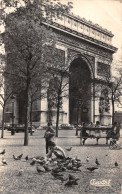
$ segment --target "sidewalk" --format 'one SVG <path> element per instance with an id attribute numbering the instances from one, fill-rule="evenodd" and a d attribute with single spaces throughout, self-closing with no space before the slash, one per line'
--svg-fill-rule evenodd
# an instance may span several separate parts
<path id="1" fill-rule="evenodd" d="M 100 145 L 95 146 L 95 139 L 86 140 L 86 146 L 80 146 L 80 140 L 75 135 L 75 131 L 73 130 L 71 131 L 59 131 L 59 138 L 56 138 L 56 144 L 62 147 L 66 151 L 66 155 L 73 158 L 77 157 L 80 158 L 82 163 L 81 172 L 74 173 L 75 176 L 79 177 L 79 184 L 70 188 L 65 187 L 63 183 L 59 180 L 55 180 L 50 173 L 44 173 L 40 175 L 36 172 L 36 167 L 30 165 L 30 159 L 27 163 L 24 159 L 28 154 L 29 158 L 40 155 L 41 156 L 45 156 L 45 146 L 44 131 L 36 131 L 33 136 L 29 136 L 29 146 L 23 146 L 24 142 L 24 133 L 18 133 L 14 135 L 16 136 L 11 136 L 10 132 L 5 131 L 5 138 L 0 140 L 0 152 L 4 149 L 6 150 L 5 158 L 8 164 L 7 166 L 3 166 L 1 162 L 0 163 L 0 193 L 5 194 L 40 194 L 57 194 L 61 193 L 68 194 L 82 194 L 86 193 L 90 194 L 95 193 L 99 194 L 116 193 L 120 193 L 121 177 L 120 164 L 122 160 L 121 150 L 110 150 L 108 146 L 105 145 L 105 140 L 100 139 Z M 92 179 L 101 180 L 111 180 L 111 187 L 99 187 L 93 186 L 89 183 Z M 91 166 L 95 166 L 95 162 L 96 156 L 100 163 L 99 169 L 92 173 L 88 172 L 86 167 Z M 13 154 L 16 156 L 22 153 L 23 157 L 21 161 L 15 161 L 13 158 Z M 20 168 L 20 166 L 23 170 L 23 176 L 17 176 Z M 119 162 L 119 167 L 116 169 L 114 165 L 115 161 Z M 65 148 L 69 147 L 72 146 L 72 150 L 68 153 Z M 89 156 L 89 164 L 87 164 L 86 159 L 87 156 Z M 73 172 L 65 172 L 65 176 L 68 176 L 68 174 Z M 3 156 L 0 154 L 0 160 Z M 122 137 L 121 140 L 122 143 Z"/>

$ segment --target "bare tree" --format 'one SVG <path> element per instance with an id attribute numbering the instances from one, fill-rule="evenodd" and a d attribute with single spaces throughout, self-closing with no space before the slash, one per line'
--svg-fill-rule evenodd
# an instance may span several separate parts
<path id="1" fill-rule="evenodd" d="M 49 115 L 49 119 L 51 116 L 52 114 L 51 109 L 52 111 L 52 107 L 56 108 L 56 137 L 58 137 L 58 131 L 59 119 L 60 109 L 62 108 L 63 100 L 64 98 L 68 97 L 68 91 L 69 87 L 68 89 L 69 81 L 69 74 L 68 70 L 66 70 L 64 65 L 63 63 L 64 68 L 58 68 L 58 66 L 55 70 L 53 67 L 52 72 L 52 78 L 50 83 L 51 83 L 48 90 L 49 107 L 49 112 L 51 115 Z"/>
<path id="2" fill-rule="evenodd" d="M 4 129 L 5 115 L 5 110 L 6 106 L 9 101 L 12 94 L 12 91 L 10 86 L 8 82 L 6 81 L 8 80 L 5 80 L 2 72 L 1 71 L 0 82 L 0 104 L 2 107 L 2 125 L 1 138 L 4 138 Z"/>
<path id="3" fill-rule="evenodd" d="M 101 91 L 100 101 L 100 105 L 99 110 L 102 115 L 105 112 L 110 112 L 110 105 L 109 101 L 111 102 L 112 108 L 112 125 L 114 122 L 114 118 L 115 106 L 115 102 L 122 103 L 120 102 L 120 98 L 122 95 L 122 72 L 120 69 L 118 73 L 117 72 L 117 77 L 110 74 L 109 73 L 104 76 L 104 79 L 100 80 L 99 81 L 99 85 L 98 83 L 99 87 L 98 86 L 100 92 Z"/>
<path id="4" fill-rule="evenodd" d="M 35 85 L 34 83 L 30 85 L 32 86 L 31 87 L 29 95 L 30 97 L 30 120 L 31 132 L 31 136 L 32 134 L 32 120 L 33 106 L 34 102 L 36 102 L 43 99 L 47 97 L 47 90 L 48 86 L 47 88 L 48 77 L 46 77 L 44 76 L 42 80 L 37 84 L 37 81 Z"/>
<path id="5" fill-rule="evenodd" d="M 120 96 L 122 96 L 122 72 L 121 70 L 120 75 L 119 77 L 115 77 L 113 76 L 112 78 L 108 77 L 106 77 L 106 81 L 108 90 L 110 95 L 110 99 L 112 104 L 112 125 L 114 122 L 114 118 L 115 106 L 115 102 L 121 103 L 120 100 Z"/>
<path id="6" fill-rule="evenodd" d="M 56 109 L 56 135 L 58 138 L 58 131 L 59 119 L 60 111 L 62 107 L 63 99 L 64 98 L 68 96 L 68 92 L 69 78 L 69 68 L 66 63 L 65 60 L 65 52 L 59 49 L 55 48 L 54 50 L 53 61 L 53 65 L 48 68 L 48 71 L 50 79 L 49 84 L 47 96 L 48 102 L 48 122 L 52 122 L 52 110 L 53 108 Z"/>

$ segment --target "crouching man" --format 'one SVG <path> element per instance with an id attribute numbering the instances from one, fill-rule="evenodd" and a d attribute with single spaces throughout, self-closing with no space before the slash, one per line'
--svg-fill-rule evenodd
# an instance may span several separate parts
<path id="1" fill-rule="evenodd" d="M 53 142 L 51 146 L 48 148 L 50 149 L 47 155 L 48 158 L 51 158 L 53 154 L 55 155 L 57 159 L 65 159 L 66 157 L 66 155 L 64 151 L 60 146 L 55 146 L 57 145 Z"/>

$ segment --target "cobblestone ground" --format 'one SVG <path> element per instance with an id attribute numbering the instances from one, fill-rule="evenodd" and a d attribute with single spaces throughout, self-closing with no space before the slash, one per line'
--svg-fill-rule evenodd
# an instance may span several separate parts
<path id="1" fill-rule="evenodd" d="M 58 194 L 62 193 L 67 194 L 83 194 L 85 193 L 90 194 L 94 193 L 99 194 L 105 193 L 104 194 L 110 193 L 111 194 L 121 194 L 122 185 L 121 172 L 121 168 L 120 164 L 122 160 L 121 150 L 110 150 L 109 146 L 105 145 L 105 139 L 100 139 L 99 145 L 95 146 L 95 140 L 93 139 L 86 140 L 86 145 L 80 147 L 80 140 L 75 135 L 75 131 L 59 131 L 59 138 L 56 138 L 56 144 L 60 146 L 65 149 L 66 148 L 72 146 L 72 150 L 70 152 L 66 152 L 67 156 L 74 158 L 76 157 L 80 158 L 82 163 L 81 172 L 64 172 L 64 176 L 67 177 L 69 173 L 73 174 L 79 178 L 78 184 L 71 187 L 66 187 L 60 180 L 56 180 L 52 177 L 51 173 L 44 173 L 38 174 L 36 170 L 36 166 L 30 166 L 30 160 L 26 162 L 24 158 L 27 154 L 31 158 L 34 156 L 45 156 L 45 148 L 44 131 L 36 131 L 33 136 L 29 136 L 29 146 L 23 146 L 24 140 L 24 133 L 18 133 L 14 135 L 16 136 L 11 136 L 10 132 L 5 130 L 5 138 L 0 140 L 0 153 L 3 149 L 7 150 L 4 156 L 0 155 L 0 193 L 5 194 Z M 90 181 L 93 179 L 100 180 L 110 180 L 110 186 L 99 187 L 90 185 Z M 97 156 L 100 164 L 99 169 L 91 173 L 85 167 L 91 166 L 95 166 L 95 160 Z M 13 154 L 16 156 L 21 154 L 22 152 L 23 156 L 21 160 L 17 161 L 13 160 Z M 7 160 L 8 165 L 4 166 L 2 164 L 2 156 Z M 22 176 L 18 176 L 18 172 L 21 167 L 23 170 Z M 120 166 L 117 167 L 113 166 L 116 160 Z M 86 162 L 86 157 L 89 156 L 89 163 Z M 122 138 L 120 138 L 120 142 L 122 143 Z"/>

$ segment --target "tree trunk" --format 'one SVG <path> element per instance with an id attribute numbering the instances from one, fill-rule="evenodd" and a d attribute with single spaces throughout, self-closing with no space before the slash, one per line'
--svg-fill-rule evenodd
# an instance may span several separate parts
<path id="1" fill-rule="evenodd" d="M 56 137 L 58 137 L 58 130 L 59 120 L 59 116 L 60 104 L 60 100 L 58 96 L 57 110 L 57 114 L 56 123 Z"/>
<path id="2" fill-rule="evenodd" d="M 2 125 L 1 138 L 4 138 L 4 117 L 5 119 L 4 115 L 5 111 L 5 107 L 3 106 L 2 121 Z"/>
<path id="3" fill-rule="evenodd" d="M 114 123 L 114 100 L 112 98 L 112 126 Z"/>
<path id="4" fill-rule="evenodd" d="M 49 123 L 52 123 L 52 107 L 50 107 L 49 110 Z"/>
<path id="5" fill-rule="evenodd" d="M 25 121 L 25 131 L 24 142 L 24 146 L 27 146 L 28 144 L 28 130 L 29 116 L 29 90 L 30 80 L 28 75 L 26 90 L 25 97 L 26 95 L 26 108 Z"/>
<path id="6" fill-rule="evenodd" d="M 25 136 L 24 136 L 24 146 L 27 146 L 28 145 L 28 122 L 29 122 L 29 103 L 26 101 L 26 114 L 25 114 Z M 26 97 L 27 98 L 27 97 Z M 27 100 L 27 99 L 26 100 Z"/>
<path id="7" fill-rule="evenodd" d="M 30 126 L 31 130 L 30 131 L 30 135 L 33 135 L 32 128 L 32 107 L 33 103 L 31 101 L 30 112 Z"/>
<path id="8" fill-rule="evenodd" d="M 47 122 L 50 123 L 52 123 L 52 108 L 49 104 L 48 109 Z"/>
<path id="9" fill-rule="evenodd" d="M 15 135 L 15 131 L 14 120 L 14 102 L 12 102 L 12 124 L 11 135 Z"/>

